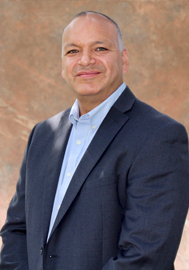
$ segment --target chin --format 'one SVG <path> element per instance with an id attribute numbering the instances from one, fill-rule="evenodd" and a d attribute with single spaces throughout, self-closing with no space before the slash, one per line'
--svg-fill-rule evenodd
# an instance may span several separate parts
<path id="1" fill-rule="evenodd" d="M 84 87 L 79 87 L 79 89 L 75 90 L 76 93 L 83 96 L 91 95 L 95 95 L 99 93 L 100 91 L 100 89 L 96 87 L 88 87 L 82 86 Z"/>
<path id="2" fill-rule="evenodd" d="M 90 90 L 80 91 L 77 93 L 81 96 L 91 96 L 92 95 L 93 96 L 98 94 L 100 92 L 95 90 L 97 89 L 94 90 Z"/>

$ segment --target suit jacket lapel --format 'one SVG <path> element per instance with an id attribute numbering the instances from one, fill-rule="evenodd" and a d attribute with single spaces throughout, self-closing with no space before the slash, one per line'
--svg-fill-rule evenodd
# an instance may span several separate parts
<path id="1" fill-rule="evenodd" d="M 88 148 L 85 153 L 77 168 L 66 193 L 61 206 L 53 227 L 51 234 L 52 235 L 57 226 L 69 208 L 71 204 L 87 178 L 93 168 L 97 163 L 99 159 L 119 131 L 129 118 L 128 114 L 124 114 L 124 112 L 130 110 L 134 102 L 135 98 L 127 86 L 127 91 L 124 91 L 120 98 L 116 102 L 112 107 L 104 120 Z"/>
<path id="2" fill-rule="evenodd" d="M 47 237 L 50 221 L 53 204 L 59 177 L 60 172 L 62 164 L 64 154 L 66 149 L 67 143 L 71 129 L 71 123 L 69 120 L 69 114 L 70 110 L 68 110 L 64 112 L 64 113 L 57 128 L 53 131 L 54 133 L 54 140 L 52 146 L 51 155 L 49 159 L 49 163 L 46 174 L 45 189 L 44 193 L 43 206 L 43 235 L 45 242 Z"/>

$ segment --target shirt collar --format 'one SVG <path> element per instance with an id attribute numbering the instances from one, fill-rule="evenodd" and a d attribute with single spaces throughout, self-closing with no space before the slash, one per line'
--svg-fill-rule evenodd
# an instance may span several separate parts
<path id="1" fill-rule="evenodd" d="M 69 118 L 74 127 L 78 126 L 77 125 L 77 122 L 81 121 L 85 119 L 90 119 L 91 123 L 91 125 L 98 127 L 101 123 L 105 117 L 112 106 L 122 93 L 126 87 L 126 84 L 123 82 L 121 86 L 114 92 L 105 100 L 100 104 L 92 110 L 86 114 L 85 114 L 80 117 L 79 116 L 79 107 L 78 100 L 76 99 L 71 109 L 70 113 Z"/>

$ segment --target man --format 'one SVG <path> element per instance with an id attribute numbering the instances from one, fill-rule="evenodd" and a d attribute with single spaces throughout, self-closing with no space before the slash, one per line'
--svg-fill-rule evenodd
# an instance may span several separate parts
<path id="1" fill-rule="evenodd" d="M 123 82 L 123 74 L 128 68 L 128 52 L 123 46 L 120 30 L 114 21 L 102 14 L 91 12 L 83 12 L 74 18 L 64 31 L 63 36 L 62 63 L 62 75 L 76 96 L 76 101 L 71 109 L 62 112 L 50 119 L 36 125 L 30 136 L 21 169 L 16 193 L 10 204 L 5 225 L 1 231 L 3 242 L 0 269 L 19 270 L 166 270 L 174 270 L 174 262 L 188 208 L 189 198 L 189 184 L 187 135 L 183 126 L 135 98 L 130 90 Z"/>

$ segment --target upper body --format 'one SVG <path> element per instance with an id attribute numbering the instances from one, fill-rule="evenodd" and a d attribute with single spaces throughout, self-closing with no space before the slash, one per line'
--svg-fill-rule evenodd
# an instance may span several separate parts
<path id="1" fill-rule="evenodd" d="M 7 220 L 1 231 L 4 245 L 2 249 L 0 269 L 19 270 L 61 270 L 119 270 L 123 269 L 136 270 L 172 270 L 182 231 L 187 212 L 189 201 L 188 197 L 189 183 L 187 133 L 182 125 L 135 98 L 127 86 L 108 111 L 80 161 L 64 195 L 62 203 L 51 229 L 49 227 L 52 216 L 53 205 L 56 198 L 60 172 L 72 128 L 72 124 L 69 120 L 70 109 L 36 125 L 30 136 L 23 160 L 16 192 L 10 204 L 7 216 Z M 122 48 L 120 41 L 117 37 L 117 29 L 111 21 L 99 14 L 88 13 L 74 19 L 64 31 L 63 40 L 63 69 L 62 74 L 75 94 L 78 102 L 80 117 L 88 113 L 108 99 L 119 88 L 123 81 L 123 73 L 127 71 L 128 65 L 128 55 L 127 50 Z"/>

